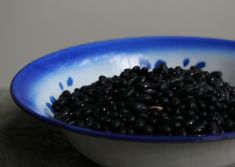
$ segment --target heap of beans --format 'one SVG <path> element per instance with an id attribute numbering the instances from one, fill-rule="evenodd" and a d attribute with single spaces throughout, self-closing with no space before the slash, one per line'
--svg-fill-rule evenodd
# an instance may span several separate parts
<path id="1" fill-rule="evenodd" d="M 74 92 L 64 91 L 52 106 L 55 113 L 54 117 L 69 124 L 81 127 L 86 128 L 113 133 L 128 134 L 151 135 L 165 135 L 169 136 L 176 135 L 201 135 L 222 133 L 235 130 L 235 87 L 230 86 L 229 83 L 223 81 L 221 71 L 216 71 L 212 72 L 204 71 L 195 67 L 185 70 L 178 66 L 174 68 L 168 68 L 165 64 L 161 64 L 158 68 L 154 68 L 151 72 L 146 68 L 141 68 L 137 65 L 131 69 L 125 69 L 119 76 L 107 77 L 101 75 L 98 80 L 90 85 L 81 87 L 80 89 L 76 88 Z"/>

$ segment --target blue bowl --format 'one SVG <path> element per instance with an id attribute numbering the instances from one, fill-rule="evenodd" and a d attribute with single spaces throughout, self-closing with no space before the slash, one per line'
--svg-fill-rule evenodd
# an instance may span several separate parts
<path id="1" fill-rule="evenodd" d="M 135 38 L 120 39 L 97 42 L 72 47 L 54 52 L 34 61 L 26 66 L 16 74 L 11 84 L 11 93 L 14 100 L 24 111 L 44 121 L 57 126 L 63 129 L 72 136 L 76 134 L 82 138 L 86 137 L 98 140 L 105 140 L 109 141 L 113 139 L 120 143 L 129 141 L 133 141 L 141 143 L 167 143 L 165 142 L 182 143 L 216 141 L 224 139 L 233 139 L 235 136 L 235 132 L 231 132 L 217 135 L 197 136 L 175 136 L 171 137 L 165 136 L 149 136 L 127 135 L 122 135 L 103 132 L 82 128 L 66 124 L 53 118 L 53 112 L 51 105 L 64 89 L 72 91 L 77 87 L 91 83 L 97 80 L 99 75 L 113 76 L 120 73 L 123 69 L 132 67 L 138 65 L 151 69 L 165 62 L 169 66 L 180 66 L 187 68 L 193 65 L 210 71 L 215 70 L 219 70 L 224 72 L 224 78 L 231 83 L 235 83 L 233 68 L 235 60 L 235 42 L 230 40 L 215 39 L 209 38 L 187 37 L 140 37 Z M 108 163 L 100 163 L 106 165 Z"/>

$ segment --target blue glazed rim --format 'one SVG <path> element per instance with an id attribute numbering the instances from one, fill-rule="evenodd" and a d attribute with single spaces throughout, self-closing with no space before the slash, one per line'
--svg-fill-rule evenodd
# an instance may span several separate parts
<path id="1" fill-rule="evenodd" d="M 140 40 L 149 40 L 153 39 L 164 40 L 180 40 L 184 41 L 186 40 L 195 43 L 194 45 L 203 41 L 203 42 L 208 44 L 208 47 L 213 47 L 213 48 L 217 45 L 221 45 L 221 44 L 226 46 L 230 49 L 235 49 L 235 41 L 231 40 L 214 38 L 202 37 L 178 36 L 149 36 L 147 37 L 136 37 L 116 39 L 89 43 L 71 47 L 66 48 L 52 53 L 39 58 L 28 64 L 17 73 L 14 77 L 11 83 L 10 88 L 10 92 L 12 97 L 14 101 L 22 110 L 26 112 L 32 116 L 50 124 L 59 127 L 73 132 L 91 136 L 104 138 L 116 140 L 133 141 L 139 142 L 162 143 L 194 143 L 203 142 L 218 141 L 227 139 L 231 139 L 235 138 L 235 132 L 228 132 L 221 134 L 216 135 L 194 136 L 162 136 L 158 135 L 152 136 L 128 135 L 116 134 L 93 130 L 70 125 L 58 120 L 51 118 L 47 118 L 42 116 L 38 114 L 33 110 L 21 101 L 21 99 L 16 97 L 15 92 L 17 92 L 16 85 L 20 83 L 16 81 L 20 74 L 24 73 L 24 72 L 29 66 L 42 59 L 46 59 L 51 56 L 57 53 L 80 48 L 85 47 L 89 47 L 101 44 L 114 44 L 118 42 L 122 42 L 126 41 L 133 42 Z"/>

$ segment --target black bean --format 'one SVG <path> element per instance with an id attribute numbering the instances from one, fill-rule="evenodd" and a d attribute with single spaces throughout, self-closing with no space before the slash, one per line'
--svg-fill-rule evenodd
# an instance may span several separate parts
<path id="1" fill-rule="evenodd" d="M 206 108 L 206 105 L 203 101 L 199 100 L 197 102 L 199 107 L 203 109 Z"/>
<path id="2" fill-rule="evenodd" d="M 222 76 L 222 72 L 218 71 L 215 71 L 211 73 L 211 75 L 217 78 L 221 78 Z"/>
<path id="3" fill-rule="evenodd" d="M 188 119 L 190 120 L 186 120 L 184 123 L 184 125 L 187 127 L 191 127 L 194 123 L 195 125 L 196 120 L 194 119 Z"/>
<path id="4" fill-rule="evenodd" d="M 162 91 L 167 89 L 168 88 L 168 84 L 167 81 L 162 81 L 161 80 L 159 89 Z"/>
<path id="5" fill-rule="evenodd" d="M 139 88 L 144 89 L 148 89 L 153 88 L 153 85 L 151 83 L 147 82 L 142 82 L 144 83 L 140 83 L 138 86 Z"/>
<path id="6" fill-rule="evenodd" d="M 140 67 L 138 66 L 134 66 L 131 70 L 131 72 L 135 72 L 136 73 L 140 72 Z"/>
<path id="7" fill-rule="evenodd" d="M 159 116 L 158 115 L 159 121 L 159 122 L 164 123 L 168 123 L 170 119 L 167 113 L 161 112 Z"/>
<path id="8" fill-rule="evenodd" d="M 143 94 L 136 97 L 136 99 L 137 101 L 142 102 L 149 105 L 149 104 L 153 104 L 154 101 L 153 100 L 152 96 L 151 96 L 148 94 Z"/>
<path id="9" fill-rule="evenodd" d="M 138 112 L 137 117 L 145 119 L 146 119 L 150 116 L 145 112 L 144 113 L 142 112 L 140 113 L 139 114 Z"/>
<path id="10" fill-rule="evenodd" d="M 120 127 L 122 123 L 121 121 L 117 119 L 118 120 L 113 120 L 110 125 L 111 125 L 112 128 L 116 129 Z"/>
<path id="11" fill-rule="evenodd" d="M 199 124 L 195 124 L 190 127 L 190 132 L 193 134 L 199 135 L 203 135 L 205 132 L 204 133 L 205 127 L 205 125 Z"/>
<path id="12" fill-rule="evenodd" d="M 160 101 L 161 99 L 161 101 L 164 105 L 168 105 L 170 101 L 169 98 L 165 97 L 161 97 Z"/>
<path id="13" fill-rule="evenodd" d="M 93 129 L 97 130 L 101 130 L 101 126 L 100 123 L 96 122 L 94 122 L 92 126 Z"/>
<path id="14" fill-rule="evenodd" d="M 139 76 L 135 77 L 131 82 L 130 80 L 129 84 L 134 86 L 144 82 L 146 78 L 145 76 Z"/>
<path id="15" fill-rule="evenodd" d="M 134 91 L 135 91 L 134 87 L 130 87 L 126 89 L 124 93 L 124 97 L 126 98 L 131 96 L 134 95 Z"/>
<path id="16" fill-rule="evenodd" d="M 152 125 L 155 126 L 158 122 L 159 121 L 155 118 L 150 118 L 148 122 Z"/>
<path id="17" fill-rule="evenodd" d="M 197 104 L 195 102 L 191 101 L 188 105 L 189 108 L 193 110 L 197 110 L 198 108 Z"/>
<path id="18" fill-rule="evenodd" d="M 157 127 L 157 133 L 165 135 L 171 135 L 172 130 L 170 126 L 166 124 L 162 124 L 158 126 Z"/>
<path id="19" fill-rule="evenodd" d="M 207 126 L 207 133 L 211 134 L 215 134 L 219 133 L 219 129 L 218 125 L 214 122 L 209 122 Z"/>
<path id="20" fill-rule="evenodd" d="M 75 125 L 77 125 L 81 127 L 86 127 L 85 122 L 84 120 L 77 120 L 75 123 Z"/>
<path id="21" fill-rule="evenodd" d="M 81 109 L 82 111 L 81 110 L 82 114 L 81 112 L 82 116 L 86 117 L 90 115 L 92 113 L 93 109 L 90 107 L 86 107 Z"/>
<path id="22" fill-rule="evenodd" d="M 149 88 L 150 89 L 145 89 L 144 88 L 143 93 L 153 95 L 157 92 L 153 89 Z"/>
<path id="23" fill-rule="evenodd" d="M 178 106 L 180 103 L 180 99 L 175 97 L 174 99 L 173 97 L 171 104 L 174 106 Z"/>
<path id="24" fill-rule="evenodd" d="M 144 119 L 137 119 L 136 121 L 135 119 L 134 125 L 134 129 L 138 130 L 142 130 L 145 125 L 145 123 L 146 123 Z"/>
<path id="25" fill-rule="evenodd" d="M 189 94 L 193 89 L 194 88 L 190 85 L 185 85 L 184 87 L 176 91 L 175 94 L 177 94 L 179 96 L 183 96 Z"/>
<path id="26" fill-rule="evenodd" d="M 205 95 L 201 95 L 200 98 L 201 99 L 205 100 L 207 102 L 211 103 L 215 103 L 217 101 L 216 97 L 210 94 L 203 94 Z"/>
<path id="27" fill-rule="evenodd" d="M 170 125 L 173 130 L 177 130 L 182 128 L 182 124 L 180 122 L 174 121 L 170 123 Z"/>
<path id="28" fill-rule="evenodd" d="M 136 133 L 132 126 L 129 126 L 127 129 L 127 133 L 130 134 L 135 134 Z"/>
<path id="29" fill-rule="evenodd" d="M 152 135 L 154 132 L 154 130 L 152 126 L 148 125 L 144 125 L 143 128 L 143 133 L 147 135 Z"/>
<path id="30" fill-rule="evenodd" d="M 143 67 L 140 71 L 139 73 L 142 75 L 147 75 L 148 73 L 148 68 L 147 67 Z"/>
<path id="31" fill-rule="evenodd" d="M 145 104 L 141 103 L 133 103 L 131 107 L 133 111 L 138 113 L 143 112 L 148 112 L 149 110 L 149 109 Z"/>
<path id="32" fill-rule="evenodd" d="M 172 98 L 174 95 L 173 91 L 169 90 L 165 90 L 164 92 L 165 96 L 170 97 L 168 98 Z"/>
<path id="33" fill-rule="evenodd" d="M 173 135 L 186 136 L 187 134 L 187 133 L 185 129 L 183 128 L 179 129 L 178 129 L 173 132 L 175 134 Z"/>
<path id="34" fill-rule="evenodd" d="M 58 101 L 60 107 L 63 107 L 68 105 L 69 103 L 69 102 L 68 98 L 62 98 L 62 99 Z"/>
<path id="35" fill-rule="evenodd" d="M 71 95 L 70 91 L 66 90 L 62 92 L 64 93 L 61 94 L 61 97 L 69 97 Z"/>
<path id="36" fill-rule="evenodd" d="M 129 115 L 126 115 L 126 119 L 127 123 L 131 123 L 135 121 L 136 119 L 137 118 L 133 115 L 131 114 L 127 114 Z"/>
<path id="37" fill-rule="evenodd" d="M 55 112 L 59 112 L 60 111 L 60 107 L 58 101 L 56 101 L 52 104 L 52 108 Z"/>
<path id="38" fill-rule="evenodd" d="M 195 112 L 192 110 L 186 110 L 184 113 L 184 115 L 188 118 L 194 118 L 195 116 Z"/>
<path id="39" fill-rule="evenodd" d="M 179 115 L 182 113 L 180 109 L 178 108 L 176 108 L 172 110 L 172 114 Z"/>
<path id="40" fill-rule="evenodd" d="M 171 119 L 170 117 L 171 121 L 176 121 L 181 122 L 185 120 L 184 116 L 180 115 L 173 115 L 172 117 L 171 115 Z"/>
<path id="41" fill-rule="evenodd" d="M 235 130 L 235 122 L 229 119 L 224 121 L 224 126 L 223 124 L 224 129 L 228 131 L 232 131 Z"/>
<path id="42" fill-rule="evenodd" d="M 120 116 L 121 115 L 117 112 L 111 112 L 110 116 L 113 118 L 119 118 Z"/>

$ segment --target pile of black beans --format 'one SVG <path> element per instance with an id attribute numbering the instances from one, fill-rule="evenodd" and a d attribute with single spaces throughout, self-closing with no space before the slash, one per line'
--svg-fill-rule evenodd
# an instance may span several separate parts
<path id="1" fill-rule="evenodd" d="M 141 68 L 137 65 L 131 69 L 125 69 L 119 76 L 107 77 L 101 75 L 98 80 L 90 85 L 75 89 L 73 93 L 65 90 L 53 104 L 52 107 L 55 113 L 54 117 L 69 124 L 85 128 L 113 133 L 126 134 L 151 135 L 165 135 L 169 136 L 178 135 L 184 136 L 191 135 L 198 135 L 217 134 L 235 130 L 235 87 L 233 87 L 222 79 L 222 73 L 219 71 L 210 72 L 199 69 L 195 67 L 186 70 L 178 66 L 174 68 L 168 68 L 164 63 L 150 71 L 146 68 Z"/>

